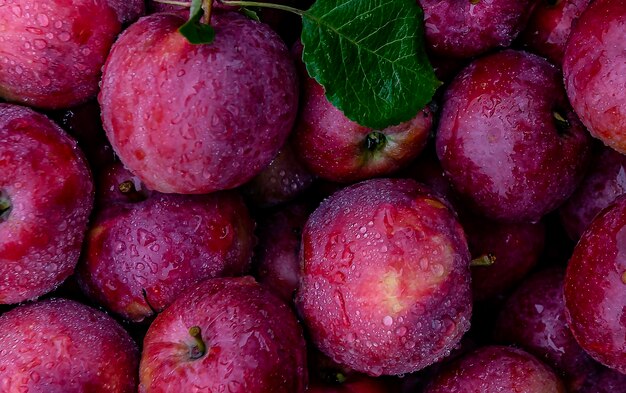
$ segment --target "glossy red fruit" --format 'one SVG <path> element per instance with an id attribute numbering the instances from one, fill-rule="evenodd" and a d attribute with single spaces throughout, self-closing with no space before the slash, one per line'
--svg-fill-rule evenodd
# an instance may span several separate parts
<path id="1" fill-rule="evenodd" d="M 569 326 L 574 336 L 583 349 L 601 363 L 622 373 L 626 373 L 626 196 L 621 196 L 599 214 L 584 233 L 575 248 L 567 268 L 564 293 Z"/>
<path id="2" fill-rule="evenodd" d="M 62 299 L 53 299 L 20 306 L 0 316 L 0 386 L 0 392 L 54 393 L 81 392 L 133 393 L 137 391 L 137 369 L 139 361 L 139 352 L 136 345 L 125 330 L 113 319 L 102 312 L 73 301 Z"/>
<path id="3" fill-rule="evenodd" d="M 508 47 L 526 24 L 533 7 L 533 0 L 493 0 L 489 1 L 429 0 L 418 0 L 424 11 L 426 41 L 430 51 L 442 57 L 463 58 L 472 57 L 499 47 Z"/>
<path id="4" fill-rule="evenodd" d="M 578 18 L 588 6 L 591 0 L 539 0 L 524 31 L 520 35 L 519 40 L 528 50 L 545 57 L 556 65 L 561 66 L 567 42 L 571 33 L 572 28 Z"/>
<path id="5" fill-rule="evenodd" d="M 385 374 L 403 374 L 421 369 L 448 355 L 468 329 L 471 310 L 471 296 L 469 282 L 469 255 L 465 236 L 453 212 L 428 189 L 411 180 L 373 179 L 345 188 L 324 201 L 309 218 L 303 232 L 301 255 L 301 275 L 297 298 L 297 304 L 316 346 L 337 363 L 374 376 Z"/>
<path id="6" fill-rule="evenodd" d="M 562 86 L 558 69 L 542 58 L 525 52 L 506 50 L 474 61 L 457 76 L 446 92 L 436 139 L 437 153 L 444 169 L 459 193 L 483 215 L 496 220 L 520 222 L 537 222 L 542 216 L 556 208 L 569 197 L 583 176 L 588 163 L 590 139 L 587 132 L 570 108 Z"/>
<path id="7" fill-rule="evenodd" d="M 143 13 L 144 5 L 142 0 L 106 0 L 102 1 L 72 0 L 37 1 L 33 0 L 17 0 L 0 4 L 0 33 L 3 38 L 0 42 L 0 98 L 42 108 L 65 108 L 84 102 L 97 94 L 101 70 L 113 42 L 122 29 L 123 24 L 135 19 Z"/>
<path id="8" fill-rule="evenodd" d="M 626 110 L 626 90 L 623 86 L 626 82 L 626 42 L 623 38 L 626 19 L 626 2 L 619 0 L 599 0 L 593 2 L 580 17 L 573 30 L 566 49 L 563 64 L 565 85 L 569 99 L 574 109 L 591 134 L 610 147 L 622 153 L 626 153 Z"/>
<path id="9" fill-rule="evenodd" d="M 262 287 L 250 277 L 213 279 L 205 281 L 181 296 L 152 323 L 145 338 L 140 367 L 140 393 L 208 391 L 212 392 L 227 391 L 234 393 L 303 393 L 306 385 L 306 350 L 301 328 L 295 316 L 287 305 L 277 297 Z M 205 344 L 205 351 L 199 346 L 199 338 Z"/>
<path id="10" fill-rule="evenodd" d="M 249 270 L 255 239 L 253 233 L 254 225 L 240 196 L 233 192 L 221 192 L 199 196 L 170 195 L 155 193 L 144 201 L 112 205 L 99 212 L 94 218 L 86 239 L 83 258 L 77 269 L 81 285 L 89 296 L 110 310 L 129 320 L 138 322 L 163 310 L 187 289 L 208 278 L 243 275 Z"/>
<path id="11" fill-rule="evenodd" d="M 551 369 L 531 355 L 519 349 L 497 346 L 489 346 L 478 349 L 447 366 L 431 381 L 425 390 L 425 393 L 450 393 L 454 392 L 473 393 L 529 392 L 536 393 L 565 393 L 566 391 L 561 381 Z"/>
<path id="12" fill-rule="evenodd" d="M 298 85 L 296 71 L 285 44 L 269 27 L 237 13 L 215 11 L 212 16 L 212 25 L 216 32 L 215 39 L 211 44 L 192 45 L 177 31 L 186 19 L 176 14 L 154 14 L 142 19 L 125 30 L 113 47 L 103 70 L 102 88 L 99 98 L 104 128 L 114 149 L 126 167 L 141 179 L 148 188 L 167 193 L 201 194 L 236 187 L 248 181 L 270 163 L 285 141 L 293 125 L 298 105 Z"/>
<path id="13" fill-rule="evenodd" d="M 54 289 L 73 272 L 79 256 L 93 204 L 93 181 L 85 159 L 76 142 L 48 118 L 25 107 L 0 103 L 0 304 L 10 304 L 36 298 Z"/>
<path id="14" fill-rule="evenodd" d="M 565 273 L 561 268 L 552 268 L 535 274 L 522 283 L 506 302 L 499 317 L 495 332 L 495 336 L 498 342 L 520 346 L 555 369 L 562 376 L 564 381 L 571 391 L 578 391 L 595 372 L 596 364 L 578 344 L 570 332 L 565 315 L 565 307 L 563 297 L 563 284 Z"/>

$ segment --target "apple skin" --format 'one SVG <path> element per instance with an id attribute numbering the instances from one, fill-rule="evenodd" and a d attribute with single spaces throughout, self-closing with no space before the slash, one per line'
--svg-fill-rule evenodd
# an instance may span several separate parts
<path id="1" fill-rule="evenodd" d="M 520 35 L 519 40 L 526 49 L 545 57 L 556 65 L 561 66 L 566 46 L 573 25 L 587 7 L 592 0 L 542 0 L 537 2 L 536 6 L 525 29 Z"/>
<path id="2" fill-rule="evenodd" d="M 227 390 L 233 393 L 304 393 L 307 379 L 305 343 L 301 327 L 292 311 L 283 301 L 261 286 L 251 277 L 211 279 L 203 282 L 180 297 L 154 320 L 146 335 L 140 366 L 140 393 L 214 391 Z M 207 349 L 206 355 L 194 360 L 189 354 L 195 340 L 189 335 L 189 328 L 199 326 Z"/>
<path id="3" fill-rule="evenodd" d="M 470 286 L 469 257 L 465 236 L 453 212 L 427 188 L 409 179 L 372 179 L 347 187 L 328 198 L 310 216 L 303 230 L 301 254 L 301 275 L 296 304 L 307 326 L 314 344 L 335 362 L 371 376 L 396 375 L 417 371 L 447 356 L 468 329 L 472 306 Z"/>
<path id="4" fill-rule="evenodd" d="M 385 381 L 375 378 L 363 376 L 340 384 L 327 384 L 319 382 L 313 382 L 306 391 L 308 393 L 391 393 L 390 389 Z"/>
<path id="5" fill-rule="evenodd" d="M 261 284 L 266 286 L 290 305 L 293 304 L 294 295 L 298 286 L 300 275 L 300 251 L 302 230 L 311 210 L 304 204 L 299 203 L 286 206 L 259 219 L 258 232 L 259 242 L 255 254 L 256 277 Z"/>
<path id="6" fill-rule="evenodd" d="M 543 360 L 563 376 L 563 380 L 570 391 L 578 391 L 596 370 L 596 364 L 577 343 L 569 329 L 565 314 L 565 306 L 563 298 L 563 283 L 566 272 L 560 268 L 552 268 L 537 273 L 525 280 L 508 299 L 501 312 L 494 332 L 494 336 L 498 342 L 520 346 L 532 354 Z"/>
<path id="7" fill-rule="evenodd" d="M 626 90 L 624 86 L 626 82 L 626 44 L 623 27 L 626 22 L 626 3 L 621 0 L 599 0 L 592 3 L 580 17 L 572 31 L 564 56 L 563 69 L 565 85 L 570 102 L 583 123 L 594 137 L 598 138 L 605 144 L 621 153 L 626 153 L 626 115 Z"/>
<path id="8" fill-rule="evenodd" d="M 424 10 L 425 34 L 429 51 L 445 58 L 465 58 L 472 57 L 499 47 L 508 47 L 525 26 L 534 5 L 534 0 L 495 0 L 474 2 L 470 1 L 446 0 L 417 0 Z"/>
<path id="9" fill-rule="evenodd" d="M 519 349 L 500 346 L 486 346 L 468 354 L 447 366 L 428 385 L 423 393 L 449 393 L 453 392 L 478 393 L 522 392 L 543 393 L 567 393 L 561 381 L 551 369 L 531 355 Z"/>
<path id="10" fill-rule="evenodd" d="M 33 299 L 52 290 L 63 282 L 73 271 L 78 260 L 89 217 L 93 206 L 93 181 L 85 159 L 76 142 L 48 118 L 25 107 L 0 103 L 0 195 L 0 199 L 8 199 L 11 207 L 0 219 L 0 304 L 10 304 Z"/>
<path id="11" fill-rule="evenodd" d="M 132 393 L 137 391 L 137 372 L 139 360 L 139 352 L 137 346 L 125 330 L 113 319 L 104 313 L 74 301 L 63 299 L 50 299 L 20 306 L 0 316 L 0 354 L 0 392 L 54 393 L 83 393 L 87 392 Z"/>
<path id="12" fill-rule="evenodd" d="M 576 340 L 588 354 L 601 363 L 621 373 L 626 373 L 626 320 L 624 316 L 626 311 L 626 243 L 626 196 L 620 196 L 608 207 L 598 214 L 584 233 L 575 248 L 567 268 L 564 289 L 564 298 L 569 326 Z"/>
<path id="13" fill-rule="evenodd" d="M 31 106 L 50 109 L 65 108 L 84 102 L 97 94 L 101 68 L 116 37 L 122 30 L 122 24 L 139 16 L 143 11 L 144 6 L 141 0 L 116 1 L 62 0 L 47 1 L 17 0 L 0 5 L 0 28 L 3 39 L 0 43 L 0 51 L 7 62 L 0 66 L 0 97 Z M 11 66 L 5 65 L 11 60 Z"/>
<path id="14" fill-rule="evenodd" d="M 588 133 L 570 108 L 562 86 L 558 69 L 542 58 L 522 51 L 505 50 L 474 61 L 458 75 L 446 91 L 436 139 L 437 154 L 446 173 L 458 192 L 482 215 L 499 221 L 518 222 L 536 222 L 563 203 L 573 192 L 584 175 L 590 156 L 590 140 Z"/>
<path id="15" fill-rule="evenodd" d="M 619 196 L 626 193 L 626 156 L 617 152 L 612 149 L 605 147 L 595 156 L 589 171 L 577 189 L 559 210 L 561 220 L 566 231 L 570 238 L 577 241 L 596 215 L 610 204 Z"/>
<path id="16" fill-rule="evenodd" d="M 405 166 L 419 154 L 425 146 L 432 126 L 433 116 L 428 107 L 419 112 L 412 120 L 380 130 L 375 130 L 359 125 L 345 117 L 343 113 L 329 102 L 325 95 L 323 87 L 307 75 L 303 83 L 303 102 L 301 112 L 294 130 L 294 147 L 300 160 L 315 175 L 327 180 L 345 183 L 390 174 Z M 368 148 L 368 136 L 377 134 L 385 142 L 373 143 Z"/>
<path id="17" fill-rule="evenodd" d="M 201 194 L 236 187 L 248 181 L 270 163 L 285 141 L 294 123 L 298 105 L 298 83 L 295 67 L 285 44 L 269 27 L 237 13 L 215 11 L 212 16 L 212 24 L 217 34 L 212 44 L 192 45 L 176 30 L 186 21 L 181 15 L 164 13 L 147 16 L 126 29 L 113 46 L 103 70 L 102 88 L 99 98 L 104 128 L 114 149 L 126 167 L 141 179 L 148 188 L 167 193 Z"/>
<path id="18" fill-rule="evenodd" d="M 215 277 L 244 275 L 249 269 L 255 240 L 253 232 L 254 225 L 240 196 L 234 192 L 222 192 L 198 196 L 170 195 L 154 193 L 144 201 L 114 205 L 97 213 L 86 238 L 83 257 L 77 269 L 81 286 L 88 295 L 110 310 L 131 321 L 139 322 L 164 309 L 188 288 L 203 280 Z"/>
<path id="19" fill-rule="evenodd" d="M 626 392 L 626 375 L 617 372 L 608 368 L 604 368 L 590 377 L 584 387 L 583 387 L 575 393 L 609 393 Z"/>

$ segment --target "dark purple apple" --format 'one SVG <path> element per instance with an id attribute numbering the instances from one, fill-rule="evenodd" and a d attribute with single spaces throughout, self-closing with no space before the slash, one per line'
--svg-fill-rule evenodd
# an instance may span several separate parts
<path id="1" fill-rule="evenodd" d="M 146 188 L 137 177 L 124 168 L 121 163 L 117 162 L 107 166 L 98 176 L 96 198 L 97 209 L 102 210 L 109 208 L 114 205 L 120 204 L 140 202 L 148 199 L 151 195 L 156 193 Z"/>
<path id="2" fill-rule="evenodd" d="M 150 327 L 145 338 L 140 367 L 140 393 L 178 392 L 217 392 L 221 391 L 233 393 L 304 393 L 307 379 L 305 343 L 300 325 L 290 308 L 280 299 L 254 281 L 252 277 L 212 279 L 207 280 L 188 291 L 157 317 Z"/>
<path id="3" fill-rule="evenodd" d="M 560 66 L 562 63 L 566 45 L 572 29 L 573 25 L 587 7 L 592 0 L 539 0 L 534 10 L 526 27 L 519 37 L 522 45 L 531 51 L 547 58 L 556 65 Z"/>
<path id="4" fill-rule="evenodd" d="M 0 97 L 32 106 L 46 108 L 66 108 L 88 100 L 97 94 L 101 70 L 113 42 L 122 29 L 123 24 L 135 19 L 143 13 L 144 5 L 142 0 L 106 0 L 102 1 L 76 0 L 37 1 L 33 0 L 16 0 L 0 3 L 0 30 L 3 38 L 0 42 Z"/>
<path id="5" fill-rule="evenodd" d="M 581 16 L 573 29 L 565 51 L 563 66 L 565 85 L 569 99 L 574 109 L 591 134 L 610 147 L 622 153 L 626 153 L 626 135 L 623 131 L 626 127 L 626 58 L 626 42 L 624 38 L 624 25 L 626 21 L 626 3 L 622 0 L 597 0 L 592 3 Z"/>
<path id="6" fill-rule="evenodd" d="M 475 216 L 465 214 L 461 216 L 461 222 L 468 238 L 469 247 L 472 258 L 477 259 L 487 256 L 493 259 L 493 264 L 482 266 L 478 265 L 472 267 L 472 289 L 475 300 L 486 300 L 501 294 L 512 288 L 523 279 L 526 275 L 537 263 L 544 249 L 546 234 L 545 226 L 542 221 L 534 224 L 528 223 L 500 223 Z"/>
<path id="7" fill-rule="evenodd" d="M 303 85 L 303 102 L 301 112 L 294 130 L 294 145 L 297 155 L 312 173 L 322 178 L 336 182 L 350 182 L 390 174 L 405 166 L 421 152 L 426 144 L 432 125 L 432 113 L 428 107 L 419 112 L 412 120 L 380 130 L 371 129 L 360 125 L 346 118 L 343 113 L 329 102 L 325 95 L 324 88 L 307 75 Z"/>
<path id="8" fill-rule="evenodd" d="M 271 161 L 269 165 L 242 188 L 242 192 L 253 205 L 261 207 L 269 207 L 288 202 L 294 199 L 305 192 L 313 183 L 315 178 L 305 167 L 300 161 L 296 155 L 291 143 L 287 142 L 281 149 L 276 157 Z"/>
<path id="9" fill-rule="evenodd" d="M 426 40 L 429 50 L 435 54 L 443 57 L 464 58 L 472 57 L 496 48 L 510 46 L 513 40 L 522 30 L 526 24 L 534 5 L 534 0 L 417 0 L 424 10 L 424 16 Z"/>
<path id="10" fill-rule="evenodd" d="M 578 344 L 570 332 L 565 315 L 565 307 L 563 297 L 563 284 L 565 273 L 562 268 L 552 268 L 538 273 L 525 280 L 506 302 L 499 317 L 495 332 L 496 340 L 503 343 L 518 345 L 544 361 L 562 375 L 564 381 L 571 391 L 578 391 L 595 371 L 596 364 Z"/>
<path id="11" fill-rule="evenodd" d="M 235 188 L 251 179 L 270 163 L 285 141 L 293 125 L 298 105 L 298 85 L 296 71 L 285 44 L 269 27 L 237 13 L 214 11 L 211 23 L 217 33 L 212 44 L 192 45 L 177 30 L 186 20 L 180 15 L 164 13 L 145 17 L 125 30 L 113 47 L 103 70 L 102 89 L 99 96 L 104 127 L 114 149 L 126 167 L 141 179 L 148 188 L 169 193 L 203 194 L 218 190 Z"/>
<path id="12" fill-rule="evenodd" d="M 564 287 L 564 296 L 569 326 L 575 338 L 584 350 L 601 363 L 622 373 L 626 373 L 626 195 L 616 198 L 614 203 L 602 211 L 592 222 L 582 236 L 575 248 L 567 268 Z"/>
<path id="13" fill-rule="evenodd" d="M 471 310 L 471 298 L 469 268 L 469 254 L 464 233 L 451 209 L 425 187 L 411 180 L 373 179 L 345 188 L 324 201 L 308 220 L 303 231 L 301 255 L 301 277 L 296 301 L 315 345 L 335 362 L 372 376 L 402 374 L 419 370 L 447 356 L 468 329 Z"/>
<path id="14" fill-rule="evenodd" d="M 556 208 L 568 198 L 583 176 L 588 163 L 590 137 L 569 106 L 557 68 L 538 56 L 523 52 L 506 50 L 474 61 L 458 75 L 446 91 L 437 136 L 437 153 L 443 167 L 457 190 L 484 216 L 497 220 L 521 222 L 538 222 L 542 216 Z"/>
<path id="15" fill-rule="evenodd" d="M 312 382 L 306 390 L 307 393 L 391 393 L 392 391 L 386 381 L 376 378 L 364 376 L 348 380 L 342 381 L 334 383 Z"/>
<path id="16" fill-rule="evenodd" d="M 292 304 L 294 295 L 298 286 L 300 275 L 300 260 L 299 256 L 302 230 L 310 212 L 308 206 L 301 204 L 291 204 L 260 219 L 257 230 L 259 241 L 255 254 L 256 274 L 259 282 L 266 286 L 289 304 Z"/>
<path id="17" fill-rule="evenodd" d="M 588 379 L 587 383 L 583 388 L 575 393 L 609 393 L 626 392 L 626 375 L 607 368 L 605 368 L 598 372 Z"/>
<path id="18" fill-rule="evenodd" d="M 136 345 L 125 330 L 113 319 L 102 312 L 70 300 L 60 299 L 50 299 L 18 307 L 0 316 L 0 392 L 53 393 L 78 393 L 89 392 L 132 393 L 137 391 L 137 373 L 139 358 L 139 352 Z"/>
<path id="19" fill-rule="evenodd" d="M 479 349 L 448 365 L 429 384 L 423 393 L 450 393 L 454 392 L 473 393 L 510 393 L 514 392 L 535 393 L 565 393 L 566 391 L 561 381 L 551 369 L 531 355 L 521 350 L 513 348 L 500 346 L 488 346 Z"/>
<path id="20" fill-rule="evenodd" d="M 577 241 L 596 215 L 610 204 L 619 196 L 626 193 L 626 157 L 610 148 L 604 148 L 594 159 L 589 171 L 580 185 L 569 199 L 560 209 L 560 215 L 563 225 L 571 239 Z"/>
<path id="21" fill-rule="evenodd" d="M 76 142 L 48 118 L 25 107 L 0 103 L 0 304 L 17 303 L 38 297 L 52 290 L 63 282 L 73 271 L 78 260 L 89 217 L 93 204 L 93 181 L 84 157 Z"/>
<path id="22" fill-rule="evenodd" d="M 188 288 L 207 278 L 242 275 L 248 271 L 255 241 L 253 233 L 254 225 L 240 196 L 232 191 L 199 196 L 170 195 L 155 193 L 142 202 L 113 205 L 99 212 L 94 218 L 84 246 L 84 255 L 78 267 L 79 280 L 86 293 L 110 310 L 129 320 L 138 322 L 164 309 Z"/>

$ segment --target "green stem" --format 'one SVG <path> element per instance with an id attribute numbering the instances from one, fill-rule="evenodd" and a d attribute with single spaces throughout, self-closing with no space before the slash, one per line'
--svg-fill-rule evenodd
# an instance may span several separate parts
<path id="1" fill-rule="evenodd" d="M 152 0 L 155 1 L 155 2 L 164 4 L 171 5 L 179 6 L 188 8 L 192 5 L 190 4 L 192 3 L 183 1 L 167 0 Z"/>
<path id="2" fill-rule="evenodd" d="M 194 326 L 189 329 L 189 333 L 191 337 L 193 337 L 195 341 L 195 345 L 190 349 L 190 358 L 194 360 L 198 359 L 205 355 L 207 350 L 206 344 L 202 339 L 201 332 L 201 328 L 198 326 Z"/>
<path id="3" fill-rule="evenodd" d="M 470 262 L 470 266 L 473 267 L 481 266 L 484 267 L 490 266 L 494 264 L 496 260 L 496 257 L 492 254 L 484 254 L 474 259 Z"/>
<path id="4" fill-rule="evenodd" d="M 268 3 L 251 1 L 224 0 L 220 0 L 220 3 L 231 6 L 240 7 L 252 7 L 271 8 L 293 13 L 301 16 L 307 13 L 302 10 L 295 8 L 279 4 Z"/>
<path id="5" fill-rule="evenodd" d="M 12 206 L 11 203 L 10 199 L 6 196 L 4 192 L 0 191 L 0 223 L 6 220 L 7 219 L 10 212 Z"/>

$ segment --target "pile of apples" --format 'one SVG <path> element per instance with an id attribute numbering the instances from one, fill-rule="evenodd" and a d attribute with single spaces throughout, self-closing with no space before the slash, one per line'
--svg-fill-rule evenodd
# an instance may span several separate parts
<path id="1" fill-rule="evenodd" d="M 424 11 L 425 46 L 443 84 L 432 103 L 406 122 L 376 131 L 356 124 L 331 104 L 302 61 L 297 17 L 262 10 L 259 22 L 217 1 L 210 18 L 216 37 L 211 44 L 191 45 L 178 30 L 190 13 L 184 6 L 137 0 L 0 0 L 0 392 L 127 392 L 296 393 L 300 392 L 427 393 L 479 392 L 574 393 L 626 392 L 626 160 L 626 5 L 623 0 L 417 0 Z M 310 1 L 283 0 L 305 10 Z"/>

